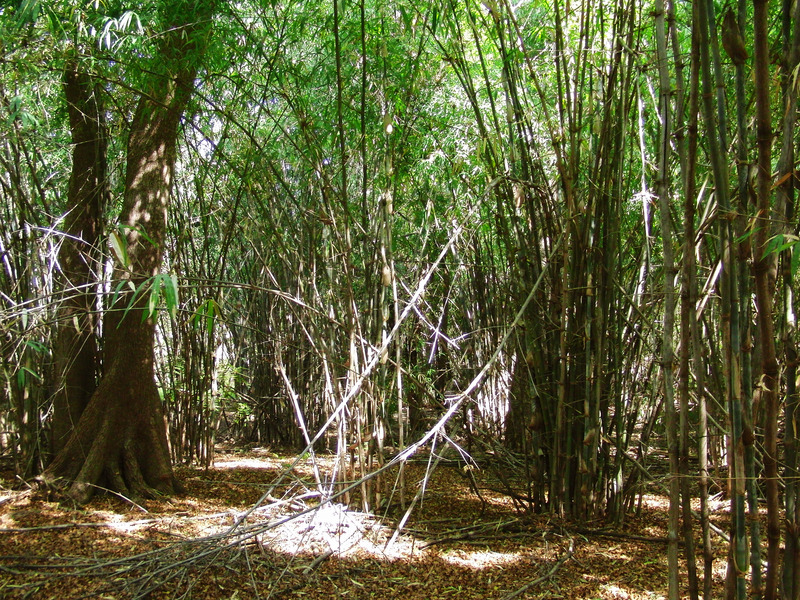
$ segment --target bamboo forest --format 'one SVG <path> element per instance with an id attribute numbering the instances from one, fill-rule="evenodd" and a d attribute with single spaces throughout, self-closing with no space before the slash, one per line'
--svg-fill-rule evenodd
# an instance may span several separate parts
<path id="1" fill-rule="evenodd" d="M 798 330 L 800 139 L 800 3 L 793 0 L 143 0 L 5 0 L 0 9 L 0 598 L 381 598 L 800 599 L 800 334 Z"/>

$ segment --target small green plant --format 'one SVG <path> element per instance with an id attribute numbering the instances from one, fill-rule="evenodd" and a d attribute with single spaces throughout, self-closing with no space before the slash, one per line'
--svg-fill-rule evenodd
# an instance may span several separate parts
<path id="1" fill-rule="evenodd" d="M 252 408 L 250 405 L 244 402 L 238 402 L 236 406 L 236 415 L 235 420 L 237 424 L 241 424 L 249 420 L 249 417 L 253 414 Z"/>
<path id="2" fill-rule="evenodd" d="M 190 322 L 193 328 L 198 329 L 205 325 L 207 331 L 210 335 L 213 331 L 215 321 L 222 318 L 222 312 L 218 303 L 213 298 L 208 298 L 199 305 L 190 318 Z"/>
<path id="3" fill-rule="evenodd" d="M 233 401 L 237 399 L 238 395 L 237 390 L 245 378 L 242 368 L 223 361 L 217 368 L 217 390 L 216 394 L 219 399 L 223 401 Z"/>

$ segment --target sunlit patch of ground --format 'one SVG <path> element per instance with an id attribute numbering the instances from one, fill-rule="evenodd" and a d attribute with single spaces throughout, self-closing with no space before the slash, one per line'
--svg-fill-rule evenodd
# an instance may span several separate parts
<path id="1" fill-rule="evenodd" d="M 444 561 L 455 565 L 479 570 L 493 568 L 513 564 L 523 559 L 524 554 L 516 552 L 500 552 L 489 550 L 473 550 L 455 549 L 451 551 L 445 551 L 441 553 L 441 557 Z"/>
<path id="2" fill-rule="evenodd" d="M 269 461 L 264 459 L 252 458 L 236 458 L 228 460 L 219 460 L 214 462 L 214 468 L 220 470 L 243 469 L 255 469 L 259 470 L 264 469 L 271 469 L 276 467 Z"/>
<path id="3" fill-rule="evenodd" d="M 650 600 L 666 600 L 665 596 L 658 593 L 645 591 L 638 593 L 613 584 L 609 584 L 605 585 L 602 585 L 600 589 L 603 598 L 606 598 L 618 600 L 632 600 L 636 598 L 640 598 Z"/>
<path id="4" fill-rule="evenodd" d="M 391 470 L 373 484 L 386 492 L 379 517 L 360 512 L 360 488 L 353 492 L 350 508 L 340 500 L 320 504 L 315 471 L 310 456 L 298 460 L 263 449 L 219 455 L 211 468 L 179 467 L 176 471 L 188 490 L 182 497 L 135 503 L 113 496 L 98 497 L 85 509 L 59 505 L 40 494 L 11 490 L 10 479 L 0 480 L 0 595 L 2 598 L 77 598 L 88 594 L 121 597 L 232 599 L 237 598 L 396 598 L 428 600 L 432 598 L 501 599 L 524 588 L 518 598 L 574 598 L 650 600 L 666 598 L 666 500 L 658 495 L 643 496 L 641 516 L 629 518 L 614 538 L 590 533 L 593 529 L 607 531 L 603 522 L 572 524 L 516 512 L 514 501 L 483 486 L 484 472 L 474 472 L 482 490 L 480 499 L 470 488 L 461 468 L 443 465 L 431 477 L 424 462 L 405 465 L 406 503 L 410 502 L 424 483 L 426 491 L 401 533 L 394 529 L 405 513 L 397 492 L 398 469 Z M 716 540 L 715 584 L 720 590 L 724 576 L 726 546 Z M 335 457 L 318 457 L 318 472 L 328 490 Z M 723 524 L 726 512 L 715 516 Z"/>

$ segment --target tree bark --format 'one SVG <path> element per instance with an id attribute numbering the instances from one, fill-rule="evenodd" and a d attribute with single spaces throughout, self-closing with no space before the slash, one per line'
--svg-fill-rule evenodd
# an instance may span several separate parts
<path id="1" fill-rule="evenodd" d="M 794 308 L 795 297 L 793 263 L 793 254 L 799 251 L 796 246 L 784 251 L 782 261 L 783 292 L 782 343 L 786 368 L 785 380 L 786 390 L 784 413 L 785 432 L 784 437 L 784 478 L 786 482 L 784 496 L 785 522 L 784 529 L 785 546 L 782 579 L 782 595 L 784 599 L 793 600 L 800 598 L 800 480 L 800 436 L 793 425 L 800 416 L 800 396 L 796 384 L 798 361 L 796 314 Z M 782 34 L 784 53 L 782 69 L 782 96 L 785 109 L 782 120 L 781 151 L 777 167 L 778 179 L 776 186 L 776 214 L 786 219 L 780 226 L 784 233 L 791 234 L 796 213 L 795 143 L 797 122 L 796 110 L 798 95 L 793 75 L 800 61 L 800 5 L 789 0 L 782 0 Z"/>
<path id="2" fill-rule="evenodd" d="M 686 155 L 684 177 L 684 238 L 682 270 L 681 327 L 681 373 L 682 395 L 686 396 L 681 411 L 688 413 L 688 405 L 690 369 L 694 375 L 698 412 L 697 426 L 698 490 L 700 505 L 700 524 L 702 533 L 703 575 L 702 597 L 706 600 L 712 600 L 712 588 L 713 548 L 711 544 L 708 489 L 709 485 L 708 470 L 708 414 L 705 390 L 705 374 L 703 366 L 701 334 L 697 316 L 698 296 L 696 253 L 695 205 L 697 201 L 696 178 L 698 140 L 699 84 L 700 72 L 699 49 L 700 39 L 697 33 L 698 11 L 696 3 L 693 7 L 693 32 L 691 42 L 691 70 L 689 88 Z M 699 596 L 700 590 L 689 590 L 692 598 Z M 687 561 L 692 561 L 696 558 L 687 553 Z M 687 535 L 693 532 L 683 524 Z M 687 464 L 683 474 L 689 473 Z M 688 445 L 685 454 L 688 460 Z"/>
<path id="3" fill-rule="evenodd" d="M 673 91 L 667 60 L 666 9 L 663 0 L 655 0 L 655 23 L 659 78 L 659 113 L 661 125 L 657 158 L 656 195 L 659 201 L 663 259 L 664 282 L 663 286 L 664 294 L 663 334 L 661 352 L 667 441 L 670 470 L 669 496 L 668 545 L 667 551 L 668 567 L 668 599 L 677 600 L 680 594 L 679 585 L 678 545 L 680 520 L 680 480 L 678 422 L 675 405 L 673 376 L 674 358 L 673 340 L 675 309 L 675 282 L 676 270 L 674 265 L 673 234 L 670 211 L 669 190 L 669 165 L 672 116 L 670 98 Z"/>
<path id="4" fill-rule="evenodd" d="M 64 234 L 59 252 L 60 286 L 63 297 L 58 316 L 58 328 L 53 352 L 57 387 L 53 400 L 53 421 L 51 451 L 55 454 L 62 450 L 95 389 L 98 363 L 96 331 L 97 319 L 95 310 L 98 257 L 97 245 L 102 228 L 103 211 L 107 195 L 106 174 L 106 131 L 98 88 L 76 60 L 69 60 L 64 72 L 64 92 L 67 103 L 73 148 L 72 162 L 63 227 Z"/>
<path id="5" fill-rule="evenodd" d="M 67 442 L 43 475 L 46 482 L 61 478 L 69 482 L 69 495 L 79 503 L 88 502 L 98 485 L 135 498 L 174 493 L 179 488 L 171 467 L 164 416 L 154 377 L 154 353 L 155 319 L 148 306 L 149 294 L 143 293 L 160 271 L 166 232 L 166 217 L 175 163 L 178 126 L 192 90 L 199 60 L 205 48 L 213 2 L 196 3 L 187 1 L 170 5 L 171 14 L 164 19 L 166 32 L 161 50 L 162 74 L 152 76 L 138 103 L 129 132 L 124 200 L 120 221 L 126 237 L 127 259 L 117 270 L 120 293 L 104 320 L 105 342 L 104 375 Z"/>
<path id="6" fill-rule="evenodd" d="M 776 275 L 775 254 L 766 252 L 772 229 L 770 221 L 771 214 L 770 207 L 772 133 L 770 103 L 768 31 L 768 2 L 764 0 L 754 0 L 754 82 L 756 105 L 756 126 L 758 157 L 756 191 L 757 212 L 755 227 L 756 235 L 753 258 L 756 302 L 758 314 L 757 322 L 762 349 L 761 357 L 762 375 L 758 385 L 758 393 L 765 408 L 764 443 L 763 461 L 766 480 L 767 522 L 767 567 L 764 590 L 764 599 L 771 600 L 777 598 L 778 579 L 780 570 L 780 512 L 777 461 L 778 407 L 778 367 L 773 320 L 773 294 Z"/>

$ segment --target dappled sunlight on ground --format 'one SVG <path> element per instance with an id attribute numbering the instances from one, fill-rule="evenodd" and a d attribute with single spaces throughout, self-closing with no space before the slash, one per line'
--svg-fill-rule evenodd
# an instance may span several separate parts
<path id="1" fill-rule="evenodd" d="M 454 549 L 454 550 L 442 552 L 441 557 L 444 561 L 455 565 L 480 570 L 494 568 L 515 563 L 525 558 L 524 551 L 516 552 L 499 552 L 488 550 L 473 550 Z"/>
<path id="2" fill-rule="evenodd" d="M 654 600 L 666 597 L 666 499 L 656 495 L 643 496 L 640 517 L 630 516 L 622 529 L 610 530 L 602 522 L 573 524 L 518 512 L 510 498 L 490 490 L 483 471 L 475 472 L 481 493 L 478 497 L 457 465 L 443 464 L 428 478 L 424 461 L 405 465 L 408 503 L 425 480 L 426 492 L 401 533 L 395 527 L 405 513 L 395 492 L 378 517 L 358 511 L 360 489 L 353 492 L 350 508 L 339 500 L 321 504 L 310 458 L 287 457 L 262 448 L 246 452 L 229 452 L 218 456 L 211 468 L 180 466 L 176 471 L 186 488 L 185 496 L 134 503 L 112 495 L 97 498 L 84 509 L 60 505 L 41 493 L 11 489 L 10 479 L 0 480 L 4 501 L 0 501 L 0 597 L 68 598 L 104 594 L 108 597 L 191 598 L 308 598 L 421 599 L 457 597 L 462 600 L 504 597 L 522 589 L 518 598 L 573 598 Z M 726 545 L 716 541 L 715 585 L 722 586 Z M 397 469 L 386 472 L 381 484 L 389 493 L 397 482 Z M 328 478 L 334 457 L 318 457 L 322 479 Z"/>
<path id="3" fill-rule="evenodd" d="M 642 594 L 637 594 L 629 590 L 613 584 L 601 585 L 600 589 L 603 593 L 603 597 L 622 600 L 628 600 L 637 597 L 646 598 L 649 600 L 667 600 L 664 595 L 646 591 Z"/>

